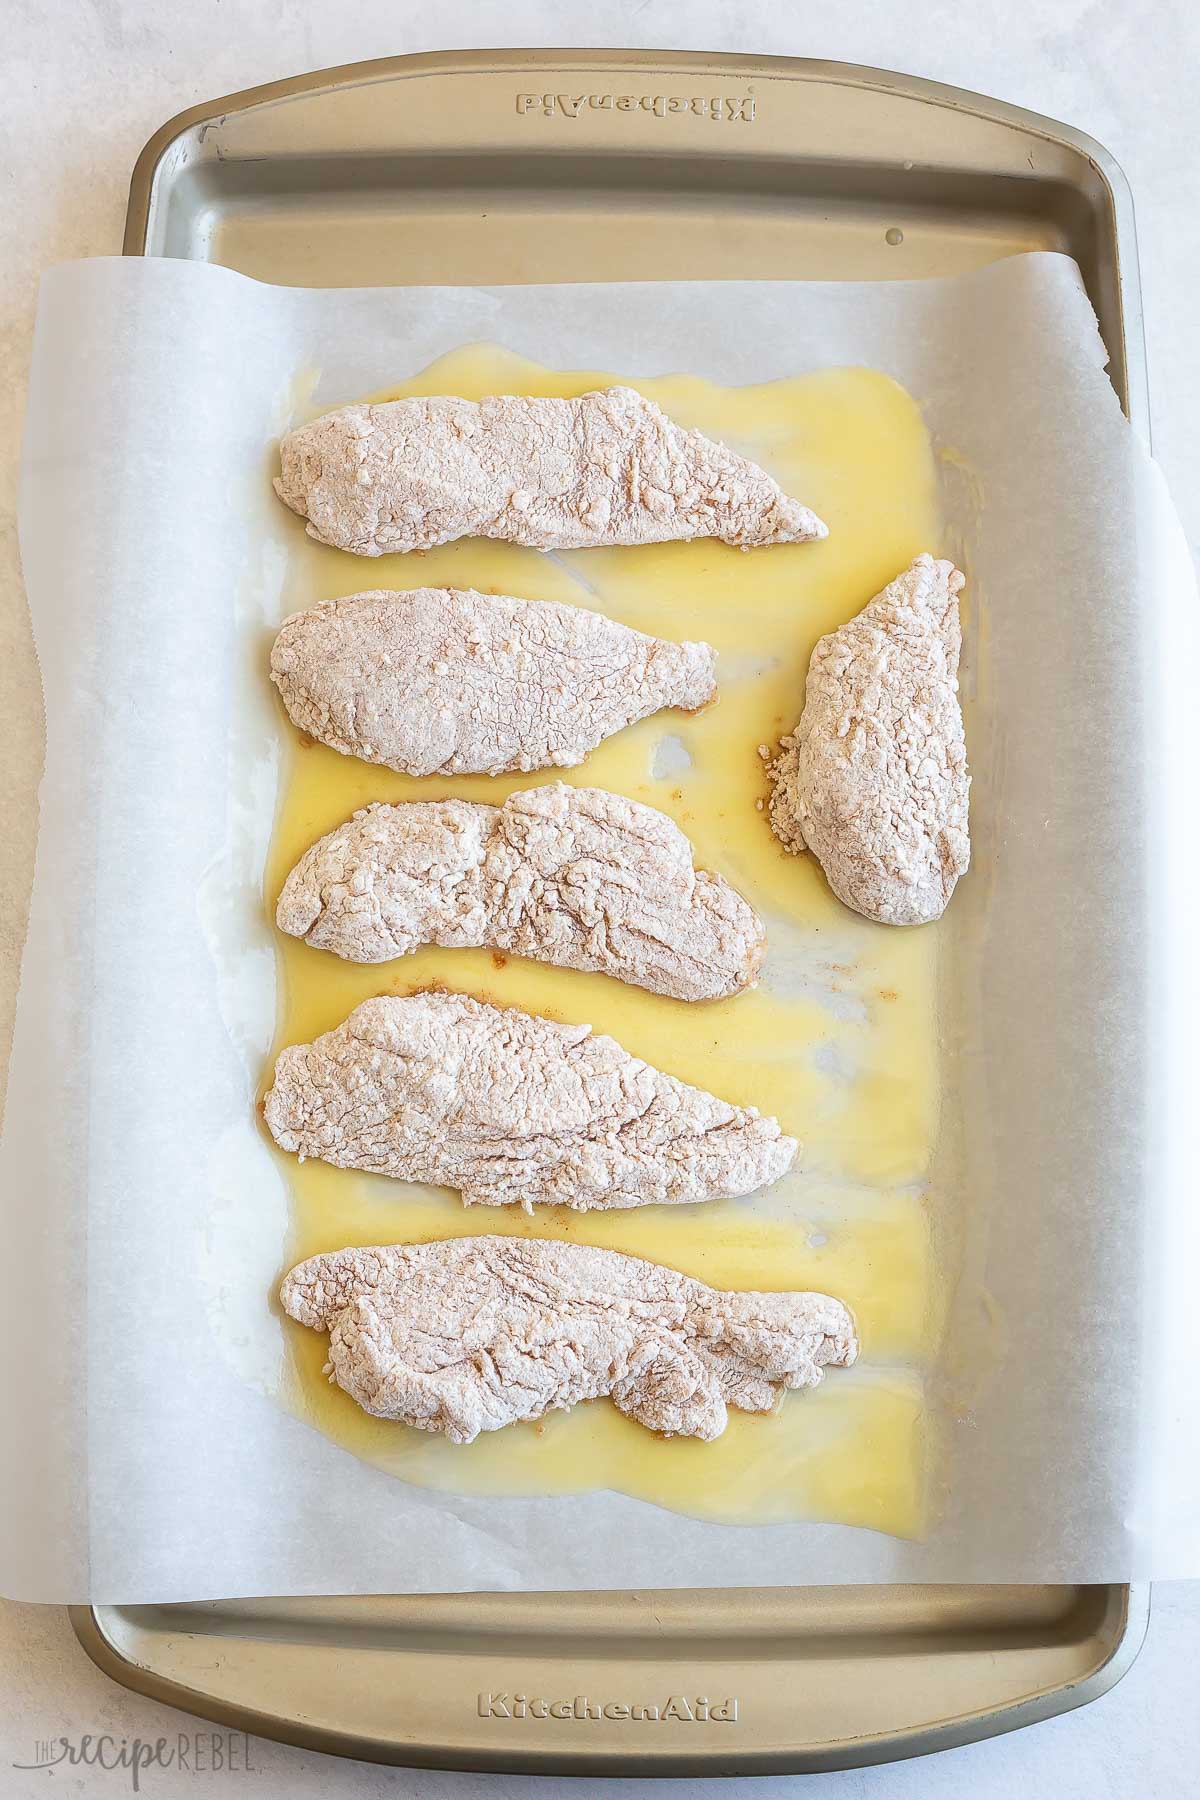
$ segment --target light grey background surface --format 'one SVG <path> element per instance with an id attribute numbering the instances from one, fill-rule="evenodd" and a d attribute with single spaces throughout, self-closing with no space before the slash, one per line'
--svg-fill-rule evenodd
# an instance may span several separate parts
<path id="1" fill-rule="evenodd" d="M 1156 445 L 1195 549 L 1200 533 L 1196 296 L 1200 288 L 1200 135 L 1194 123 L 1194 75 L 1200 55 L 1200 22 L 1189 0 L 1057 0 L 1051 9 L 1030 0 L 919 0 L 905 8 L 877 0 L 845 0 L 826 10 L 789 0 L 448 0 L 420 7 L 395 0 L 78 0 L 9 0 L 0 55 L 6 101 L 0 120 L 0 831 L 0 1045 L 7 1051 L 15 959 L 32 865 L 30 790 L 37 777 L 38 684 L 20 595 L 14 521 L 16 461 L 38 271 L 51 261 L 118 250 L 129 170 L 146 137 L 173 112 L 240 87 L 358 58 L 453 46 L 540 45 L 683 47 L 821 56 L 896 68 L 987 92 L 1080 125 L 1107 145 L 1127 169 L 1137 202 Z M 742 1784 L 661 1783 L 664 1794 L 854 1797 L 1053 1795 L 1058 1800 L 1184 1795 L 1195 1790 L 1200 1749 L 1196 1662 L 1200 1646 L 1200 1583 L 1158 1587 L 1148 1645 L 1126 1681 L 1095 1706 L 1012 1737 L 887 1769 Z M 20 1772 L 42 1738 L 91 1732 L 153 1739 L 188 1722 L 105 1681 L 78 1651 L 61 1609 L 0 1605 L 0 1796 L 129 1793 L 126 1771 Z M 148 1771 L 141 1788 L 152 1795 L 425 1796 L 628 1796 L 659 1791 L 654 1784 L 538 1781 L 373 1769 L 252 1741 L 250 1772 L 230 1775 Z"/>

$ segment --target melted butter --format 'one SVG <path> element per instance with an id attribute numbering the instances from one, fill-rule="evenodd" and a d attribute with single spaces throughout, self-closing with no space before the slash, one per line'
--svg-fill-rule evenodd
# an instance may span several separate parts
<path id="1" fill-rule="evenodd" d="M 284 1321 L 294 1360 L 285 1402 L 342 1446 L 412 1483 L 464 1493 L 547 1494 L 610 1487 L 695 1516 L 741 1521 L 817 1518 L 912 1536 L 921 1528 L 930 1437 L 923 1381 L 940 1333 L 945 1299 L 925 1190 L 937 1125 L 935 928 L 902 931 L 868 925 L 834 901 L 813 859 L 786 855 L 756 805 L 768 792 L 758 745 L 775 746 L 800 713 L 808 659 L 817 637 L 846 620 L 939 534 L 933 453 L 915 402 L 889 378 L 867 369 L 843 369 L 736 391 L 679 375 L 635 384 L 681 423 L 698 427 L 755 457 L 830 524 L 826 542 L 742 552 L 714 542 L 551 555 L 478 540 L 370 562 L 312 544 L 297 520 L 289 610 L 368 587 L 460 586 L 589 606 L 648 633 L 705 639 L 718 647 L 719 702 L 698 716 L 663 713 L 608 740 L 579 769 L 509 777 L 408 778 L 300 741 L 280 711 L 293 752 L 267 873 L 268 905 L 300 852 L 366 802 L 455 796 L 497 803 L 511 791 L 556 779 L 620 791 L 669 813 L 693 840 L 698 865 L 719 871 L 742 890 L 768 922 L 768 965 L 757 989 L 728 1001 L 688 1006 L 610 980 L 475 951 L 424 950 L 395 963 L 360 968 L 280 936 L 280 1047 L 336 1026 L 362 998 L 438 984 L 610 1033 L 630 1051 L 685 1080 L 774 1115 L 803 1143 L 799 1169 L 753 1200 L 577 1216 L 566 1209 L 463 1209 L 458 1195 L 280 1156 L 291 1188 L 293 1229 L 285 1264 L 328 1248 L 494 1232 L 594 1243 L 669 1264 L 720 1287 L 822 1288 L 852 1306 L 864 1346 L 858 1366 L 758 1417 L 736 1413 L 715 1444 L 657 1438 L 602 1401 L 482 1437 L 468 1448 L 369 1417 L 321 1376 L 327 1338 Z M 456 352 L 378 399 L 425 393 L 576 395 L 620 376 L 550 371 L 487 345 Z"/>

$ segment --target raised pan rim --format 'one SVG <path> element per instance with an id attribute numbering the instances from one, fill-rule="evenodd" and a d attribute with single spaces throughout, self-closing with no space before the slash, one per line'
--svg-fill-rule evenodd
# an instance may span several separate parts
<path id="1" fill-rule="evenodd" d="M 634 70 L 697 68 L 727 74 L 753 70 L 759 80 L 813 81 L 904 95 L 1028 131 L 1073 149 L 1093 166 L 1109 193 L 1121 257 L 1117 296 L 1125 364 L 1126 414 L 1149 446 L 1150 412 L 1134 207 L 1129 183 L 1116 157 L 1097 139 L 1058 120 L 964 88 L 870 66 L 809 58 L 674 50 L 554 49 L 437 50 L 333 66 L 245 89 L 187 109 L 170 118 L 148 140 L 137 158 L 131 178 L 122 253 L 144 255 L 155 175 L 166 152 L 187 131 L 228 114 L 325 89 L 474 70 L 502 72 L 582 66 Z"/>
<path id="2" fill-rule="evenodd" d="M 485 1756 L 441 1742 L 393 1745 L 298 1723 L 246 1707 L 223 1703 L 130 1661 L 106 1634 L 97 1606 L 80 1605 L 67 1608 L 76 1637 L 94 1664 L 113 1680 L 152 1699 L 222 1725 L 309 1750 L 398 1766 L 501 1773 L 667 1777 L 828 1772 L 914 1758 L 997 1736 L 1074 1710 L 1104 1695 L 1126 1675 L 1143 1647 L 1150 1619 L 1150 1583 L 1106 1584 L 1121 1606 L 1120 1625 L 1109 1653 L 1086 1677 L 1003 1707 L 965 1714 L 943 1722 L 870 1737 L 831 1749 L 699 1754 L 647 1758 L 636 1753 L 616 1756 L 548 1749 L 495 1750 Z"/>

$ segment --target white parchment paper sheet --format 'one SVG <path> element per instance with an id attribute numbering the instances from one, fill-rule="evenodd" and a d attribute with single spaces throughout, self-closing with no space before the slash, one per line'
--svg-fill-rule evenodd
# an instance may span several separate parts
<path id="1" fill-rule="evenodd" d="M 271 289 L 214 266 L 103 259 L 53 270 L 43 282 L 27 428 L 20 536 L 49 720 L 39 852 L 0 1159 L 8 1353 L 0 1386 L 0 1588 L 20 1599 L 130 1601 L 283 1593 L 930 1580 L 1081 1581 L 1200 1574 L 1200 1459 L 1194 1394 L 1200 1347 L 1192 1073 L 1196 1024 L 1195 588 L 1183 541 L 1156 469 L 1118 411 L 1090 308 L 1071 262 L 1038 254 L 947 282 L 859 285 L 742 283 L 352 291 Z M 280 1409 L 269 1394 L 283 1348 L 266 1300 L 281 1254 L 287 1199 L 251 1111 L 274 1020 L 274 965 L 260 882 L 277 789 L 279 732 L 262 669 L 285 573 L 285 519 L 269 492 L 269 458 L 303 370 L 319 369 L 318 405 L 359 397 L 479 338 L 556 365 L 753 382 L 849 362 L 888 370 L 917 397 L 948 460 L 946 549 L 966 562 L 972 595 L 965 678 L 975 861 L 947 916 L 943 1079 L 967 1256 L 947 1357 L 947 1457 L 941 1518 L 921 1545 L 833 1525 L 728 1528 L 684 1520 L 627 1497 L 464 1500 L 410 1488 L 356 1460 Z M 984 1290 L 1000 1310 L 1007 1354 L 965 1408 L 948 1403 Z"/>

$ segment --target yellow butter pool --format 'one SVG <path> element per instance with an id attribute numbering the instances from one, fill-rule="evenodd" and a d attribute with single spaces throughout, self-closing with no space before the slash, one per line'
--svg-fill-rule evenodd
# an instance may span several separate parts
<path id="1" fill-rule="evenodd" d="M 751 454 L 831 526 L 826 542 L 743 552 L 713 542 L 550 556 L 490 542 L 463 542 L 420 556 L 362 559 L 314 545 L 296 520 L 287 610 L 368 587 L 467 586 L 589 606 L 648 633 L 709 640 L 719 651 L 720 702 L 698 716 L 663 713 L 615 737 L 562 779 L 621 791 L 671 814 L 694 842 L 697 862 L 734 881 L 766 919 L 770 943 L 764 977 L 755 991 L 725 1002 L 688 1006 L 608 980 L 477 952 L 427 950 L 395 963 L 358 968 L 280 935 L 279 1046 L 329 1030 L 365 997 L 438 983 L 594 1028 L 673 1075 L 774 1115 L 804 1144 L 798 1170 L 754 1200 L 604 1214 L 462 1208 L 458 1195 L 279 1156 L 291 1188 L 290 1263 L 326 1248 L 477 1233 L 514 1233 L 598 1244 L 671 1264 L 716 1286 L 825 1289 L 853 1308 L 864 1345 L 858 1366 L 760 1416 L 736 1414 L 717 1443 L 658 1439 L 599 1401 L 460 1446 L 367 1416 L 322 1377 L 327 1339 L 284 1320 L 293 1362 L 284 1401 L 349 1451 L 413 1483 L 466 1493 L 547 1494 L 610 1487 L 698 1517 L 746 1522 L 814 1518 L 913 1536 L 921 1529 L 931 1449 L 926 1379 L 942 1325 L 943 1287 L 927 1186 L 939 1114 L 935 1004 L 938 926 L 903 931 L 868 925 L 834 901 L 812 859 L 785 855 L 756 804 L 768 792 L 759 752 L 799 717 L 808 658 L 817 637 L 847 619 L 921 550 L 940 548 L 933 451 L 915 402 L 889 378 L 868 369 L 841 369 L 734 391 L 681 375 L 632 383 L 676 417 Z M 264 890 L 269 907 L 301 850 L 366 802 L 450 796 L 489 801 L 558 776 L 548 770 L 527 776 L 410 779 L 299 741 L 280 707 L 280 729 L 292 747 Z M 377 399 L 424 393 L 573 395 L 624 376 L 550 371 L 485 345 L 457 352 Z"/>

